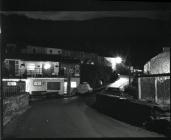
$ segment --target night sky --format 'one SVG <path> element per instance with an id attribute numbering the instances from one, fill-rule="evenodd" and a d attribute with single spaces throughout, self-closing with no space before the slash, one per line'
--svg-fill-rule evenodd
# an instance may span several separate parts
<path id="1" fill-rule="evenodd" d="M 83 16 L 77 16 L 77 19 L 68 15 L 69 19 L 65 18 L 64 20 L 63 18 L 56 20 L 42 19 L 37 17 L 33 18 L 20 14 L 10 14 L 8 15 L 2 14 L 2 23 L 3 41 L 10 43 L 17 43 L 19 48 L 25 45 L 30 45 L 59 48 L 63 49 L 78 50 L 89 52 L 93 52 L 103 56 L 111 56 L 120 55 L 125 58 L 134 66 L 143 66 L 146 61 L 157 54 L 162 51 L 162 47 L 165 46 L 171 45 L 171 21 L 170 16 L 165 19 L 162 16 L 162 14 L 158 16 L 155 15 L 150 17 L 138 17 L 138 15 L 134 16 L 120 16 L 120 15 L 112 17 L 113 16 L 99 16 L 95 18 L 88 19 L 84 19 Z M 54 15 L 53 11 L 50 15 Z M 155 18 L 160 16 L 161 18 Z"/>

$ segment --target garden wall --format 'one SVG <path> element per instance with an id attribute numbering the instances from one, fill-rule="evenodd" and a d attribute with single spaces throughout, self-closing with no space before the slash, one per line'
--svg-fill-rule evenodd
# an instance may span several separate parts
<path id="1" fill-rule="evenodd" d="M 29 108 L 29 97 L 28 93 L 24 93 L 24 94 L 14 96 L 5 98 L 3 100 L 3 124 L 4 126 L 14 118 L 14 117 L 23 113 Z"/>

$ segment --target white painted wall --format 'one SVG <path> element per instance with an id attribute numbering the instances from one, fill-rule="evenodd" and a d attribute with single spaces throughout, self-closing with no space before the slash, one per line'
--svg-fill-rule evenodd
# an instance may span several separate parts
<path id="1" fill-rule="evenodd" d="M 170 51 L 165 51 L 167 52 L 163 52 L 154 57 L 144 65 L 144 71 L 145 73 L 149 72 L 149 74 L 159 74 L 166 73 L 170 73 Z"/>
<path id="2" fill-rule="evenodd" d="M 35 91 L 43 91 L 56 92 L 58 91 L 61 96 L 64 92 L 64 78 L 28 78 L 26 82 L 26 92 L 32 93 L 30 92 Z M 62 83 L 60 85 L 60 90 L 47 90 L 47 82 L 58 82 Z M 42 85 L 40 86 L 34 86 L 34 81 L 41 81 Z"/>
<path id="3" fill-rule="evenodd" d="M 70 81 L 72 82 L 76 82 L 76 87 L 78 87 L 80 83 L 80 78 L 72 77 L 71 77 Z M 66 89 L 64 91 L 66 92 L 63 94 L 66 94 L 67 90 L 67 86 L 66 84 L 64 88 Z M 72 92 L 74 88 L 71 87 L 70 93 L 71 92 Z M 67 78 L 65 78 L 65 84 L 67 82 Z"/>

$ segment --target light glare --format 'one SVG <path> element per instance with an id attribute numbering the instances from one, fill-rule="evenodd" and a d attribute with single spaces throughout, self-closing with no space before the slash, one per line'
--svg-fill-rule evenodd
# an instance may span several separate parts
<path id="1" fill-rule="evenodd" d="M 116 63 L 118 64 L 122 62 L 122 58 L 120 57 L 116 57 L 115 60 Z"/>
<path id="2" fill-rule="evenodd" d="M 76 88 L 77 87 L 77 83 L 75 82 L 71 82 L 71 88 Z"/>
<path id="3" fill-rule="evenodd" d="M 45 70 L 50 69 L 51 65 L 48 63 L 44 65 L 44 69 L 47 69 Z"/>
<path id="4" fill-rule="evenodd" d="M 106 60 L 110 62 L 113 70 L 116 70 L 116 65 L 121 63 L 122 62 L 122 58 L 120 57 L 114 57 L 116 58 L 109 57 L 105 57 Z"/>

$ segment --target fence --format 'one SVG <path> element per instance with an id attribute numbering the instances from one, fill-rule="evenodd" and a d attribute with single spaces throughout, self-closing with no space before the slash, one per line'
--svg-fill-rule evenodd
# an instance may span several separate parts
<path id="1" fill-rule="evenodd" d="M 159 104 L 170 104 L 170 74 L 158 74 L 156 75 L 149 75 L 139 76 L 138 79 L 138 93 L 139 99 L 148 101 L 153 102 Z"/>
<path id="2" fill-rule="evenodd" d="M 3 94 L 2 94 L 4 98 L 18 95 L 25 93 L 25 82 L 23 81 L 3 81 Z"/>

